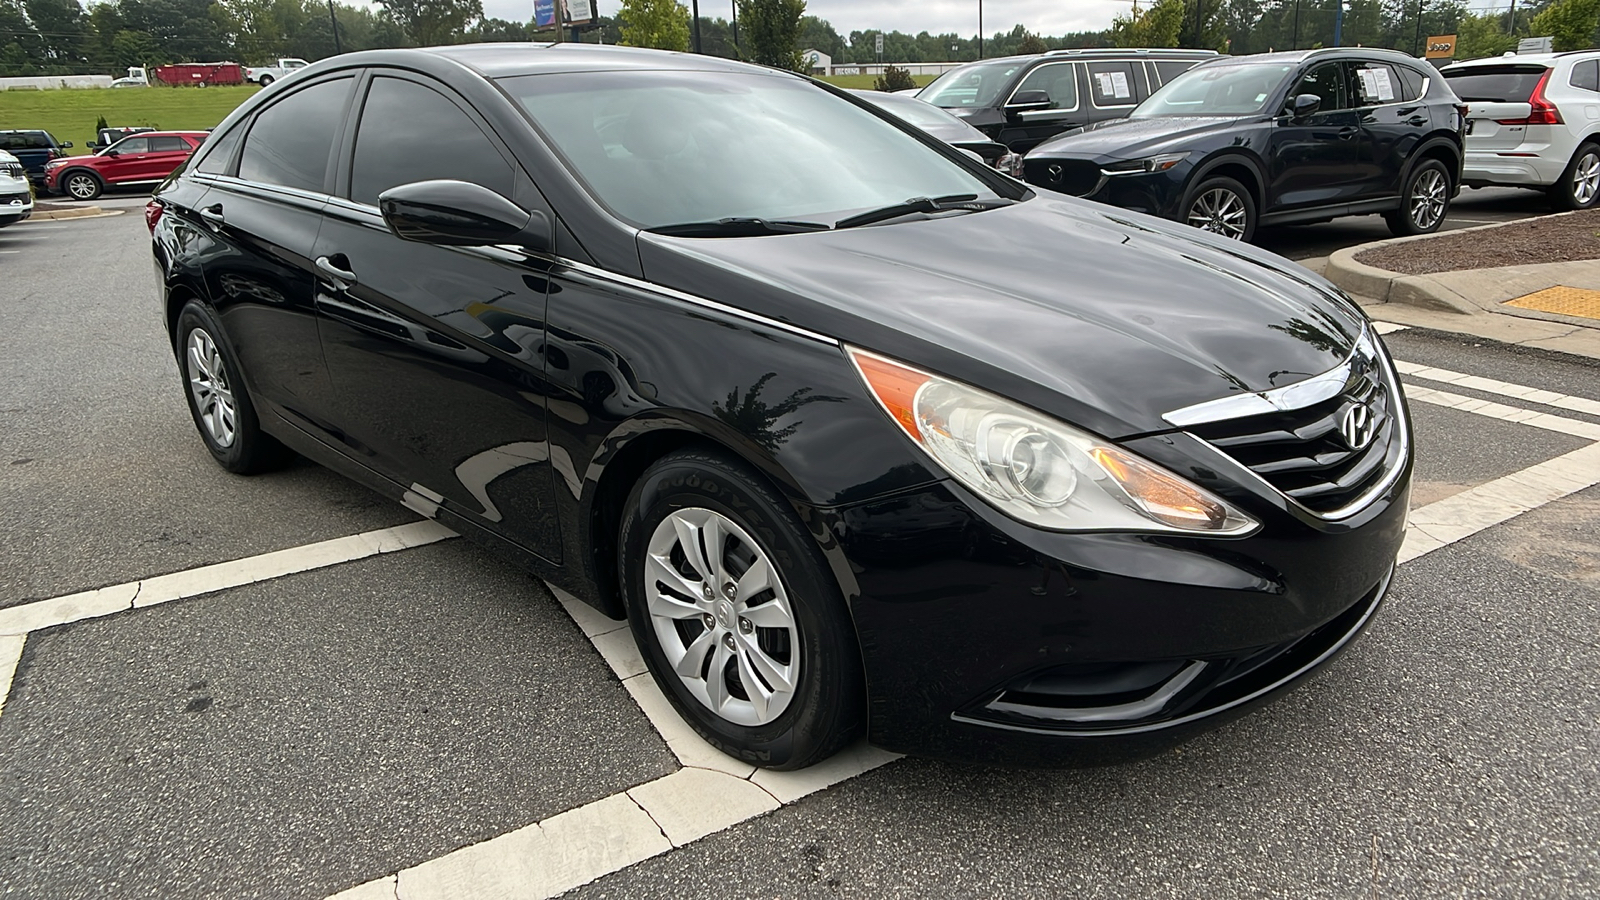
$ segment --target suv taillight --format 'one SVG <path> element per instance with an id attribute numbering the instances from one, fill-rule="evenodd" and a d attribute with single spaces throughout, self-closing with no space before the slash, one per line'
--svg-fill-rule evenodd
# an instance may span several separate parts
<path id="1" fill-rule="evenodd" d="M 1553 69 L 1547 69 L 1536 85 L 1529 99 L 1530 113 L 1526 118 L 1519 119 L 1495 120 L 1502 125 L 1555 125 L 1564 124 L 1559 111 L 1545 96 L 1545 90 Z"/>

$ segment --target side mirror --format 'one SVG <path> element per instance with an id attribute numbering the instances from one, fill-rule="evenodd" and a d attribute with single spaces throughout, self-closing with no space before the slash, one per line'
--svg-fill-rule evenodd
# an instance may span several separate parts
<path id="1" fill-rule="evenodd" d="M 1321 102 L 1320 96 L 1312 94 L 1299 94 L 1293 100 L 1291 109 L 1294 118 L 1304 118 L 1315 114 L 1320 110 Z"/>
<path id="2" fill-rule="evenodd" d="M 431 180 L 397 186 L 383 192 L 378 199 L 380 210 L 389 229 L 400 239 L 446 246 L 480 246 L 496 244 L 515 244 L 536 250 L 548 250 L 553 240 L 550 220 L 541 212 L 528 212 L 497 193 L 479 185 L 455 180 Z"/>
<path id="3" fill-rule="evenodd" d="M 105 155 L 110 158 L 116 158 L 121 155 L 121 151 L 115 150 L 107 150 Z"/>
<path id="4" fill-rule="evenodd" d="M 91 141 L 86 143 L 86 148 L 92 151 L 98 151 L 104 145 Z"/>
<path id="5" fill-rule="evenodd" d="M 1005 106 L 1004 110 L 1009 114 L 1032 110 L 1048 109 L 1052 106 L 1052 101 L 1047 91 L 1043 90 L 1018 91 Z"/>
<path id="6" fill-rule="evenodd" d="M 65 149 L 69 149 L 73 147 L 73 142 L 70 141 L 60 142 L 59 147 Z"/>

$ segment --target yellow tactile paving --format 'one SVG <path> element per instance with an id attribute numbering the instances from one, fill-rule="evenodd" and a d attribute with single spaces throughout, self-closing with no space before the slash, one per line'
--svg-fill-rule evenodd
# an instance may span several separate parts
<path id="1" fill-rule="evenodd" d="M 1546 312 L 1595 319 L 1600 319 L 1600 291 L 1561 286 L 1557 286 L 1507 301 L 1506 305 Z"/>

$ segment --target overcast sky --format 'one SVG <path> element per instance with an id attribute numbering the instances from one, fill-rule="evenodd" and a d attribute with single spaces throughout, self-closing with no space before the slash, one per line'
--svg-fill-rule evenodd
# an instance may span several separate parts
<path id="1" fill-rule="evenodd" d="M 840 34 L 847 37 L 851 31 L 872 29 L 895 30 L 914 34 L 925 30 L 935 34 L 953 32 L 969 37 L 978 33 L 978 0 L 807 0 L 807 13 L 829 20 Z M 1108 26 L 1114 14 L 1131 8 L 1131 0 L 983 0 L 985 35 L 1009 30 L 1019 22 L 1035 33 L 1054 35 L 1072 31 L 1097 30 Z M 532 0 L 482 0 L 486 16 L 525 22 L 532 17 Z M 702 17 L 730 17 L 731 0 L 698 0 Z M 615 15 L 622 0 L 596 0 L 600 15 Z M 680 0 L 687 6 L 691 0 Z"/>

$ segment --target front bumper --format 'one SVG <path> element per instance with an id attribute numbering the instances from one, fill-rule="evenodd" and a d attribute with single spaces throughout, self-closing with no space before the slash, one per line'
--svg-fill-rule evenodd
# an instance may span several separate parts
<path id="1" fill-rule="evenodd" d="M 1098 765 L 1150 756 L 1260 706 L 1307 678 L 1349 645 L 1371 620 L 1386 591 L 1404 533 L 1410 477 L 1409 469 L 1361 514 L 1342 522 L 1312 522 L 1288 509 L 1250 509 L 1264 528 L 1246 539 L 1206 540 L 1154 535 L 1046 533 L 1012 522 L 949 481 L 830 514 L 830 526 L 850 571 L 846 583 L 868 680 L 871 742 L 886 749 L 971 762 L 1050 766 Z"/>
<path id="2" fill-rule="evenodd" d="M 1122 161 L 1054 159 L 1029 156 L 1024 163 L 1025 179 L 1034 186 L 1163 218 L 1177 219 L 1187 178 L 1194 166 L 1187 161 L 1160 172 L 1110 173 L 1105 167 Z"/>
<path id="3" fill-rule="evenodd" d="M 1502 154 L 1513 152 L 1529 152 L 1520 150 L 1502 151 L 1476 151 L 1468 149 L 1464 155 L 1462 174 L 1462 183 L 1473 186 L 1498 185 L 1542 188 L 1555 184 L 1564 172 L 1568 161 L 1564 158 L 1551 158 L 1544 156 L 1507 156 Z"/>
<path id="4" fill-rule="evenodd" d="M 33 209 L 33 199 L 25 185 L 19 185 L 15 187 L 0 187 L 0 222 L 7 224 L 13 224 L 19 221 L 25 220 L 31 216 Z"/>

